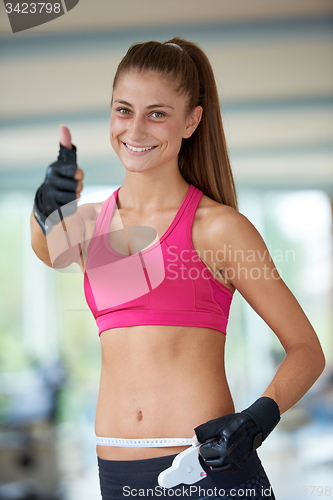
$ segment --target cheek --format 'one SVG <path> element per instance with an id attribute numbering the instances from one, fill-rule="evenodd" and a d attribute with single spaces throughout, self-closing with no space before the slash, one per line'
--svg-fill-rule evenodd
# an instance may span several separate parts
<path id="1" fill-rule="evenodd" d="M 169 124 L 165 131 L 165 138 L 172 146 L 172 144 L 177 145 L 182 142 L 182 137 L 183 129 L 180 123 L 172 123 L 174 124 Z"/>
<path id="2" fill-rule="evenodd" d="M 110 123 L 110 138 L 111 142 L 112 140 L 114 141 L 121 131 L 119 127 L 119 124 L 117 120 L 111 118 Z"/>
<path id="3" fill-rule="evenodd" d="M 180 125 L 173 129 L 171 134 L 172 140 L 174 146 L 178 151 L 180 148 L 182 143 L 183 127 Z"/>
<path id="4" fill-rule="evenodd" d="M 110 127 L 110 131 L 109 135 L 110 143 L 116 153 L 119 148 L 119 147 L 117 139 L 117 134 L 116 136 L 114 127 Z"/>
<path id="5" fill-rule="evenodd" d="M 117 127 L 116 122 L 117 124 L 117 120 L 113 117 L 111 117 L 110 122 L 110 135 L 114 135 L 114 131 Z"/>

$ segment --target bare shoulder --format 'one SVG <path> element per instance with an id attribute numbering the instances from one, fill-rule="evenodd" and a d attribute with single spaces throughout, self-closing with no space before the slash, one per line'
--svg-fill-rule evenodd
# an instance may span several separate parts
<path id="1" fill-rule="evenodd" d="M 220 255 L 224 252 L 224 264 L 228 266 L 229 256 L 233 256 L 232 260 L 235 261 L 236 257 L 239 259 L 243 255 L 250 253 L 261 259 L 265 256 L 269 259 L 268 250 L 264 241 L 260 234 L 253 224 L 242 214 L 232 207 L 222 204 L 210 199 L 209 197 L 203 196 L 202 202 L 200 202 L 195 219 L 197 231 L 200 235 L 201 244 L 211 249 L 215 253 Z"/>
<path id="2" fill-rule="evenodd" d="M 242 216 L 233 208 L 215 201 L 208 197 L 203 195 L 198 206 L 193 224 L 192 237 L 192 241 L 195 249 L 206 266 L 217 280 L 233 292 L 235 287 L 228 278 L 225 269 L 228 253 L 226 250 L 230 248 L 230 234 L 239 223 L 241 226 Z"/>
<path id="3" fill-rule="evenodd" d="M 78 210 L 84 222 L 85 221 L 96 221 L 99 214 L 105 202 L 105 201 L 101 202 L 91 203 L 86 203 L 78 206 Z"/>
<path id="4" fill-rule="evenodd" d="M 232 207 L 215 201 L 208 197 L 203 195 L 196 214 L 196 220 L 200 225 L 202 230 L 206 232 L 207 236 L 211 235 L 212 237 L 223 236 L 227 238 L 238 235 L 240 236 L 244 232 L 256 230 L 252 224 L 245 216 Z"/>

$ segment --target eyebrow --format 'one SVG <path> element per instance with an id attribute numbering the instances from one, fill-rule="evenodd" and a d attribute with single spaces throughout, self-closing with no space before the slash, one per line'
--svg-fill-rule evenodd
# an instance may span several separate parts
<path id="1" fill-rule="evenodd" d="M 160 108 L 170 108 L 174 110 L 175 109 L 171 106 L 163 104 L 153 104 L 148 106 L 147 105 L 147 109 Z M 115 101 L 115 103 L 117 103 L 125 105 L 130 107 L 134 107 L 131 104 L 126 101 Z"/>

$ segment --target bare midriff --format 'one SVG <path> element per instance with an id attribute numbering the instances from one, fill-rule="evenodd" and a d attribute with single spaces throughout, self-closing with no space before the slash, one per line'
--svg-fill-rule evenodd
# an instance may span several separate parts
<path id="1" fill-rule="evenodd" d="M 224 363 L 225 335 L 221 332 L 207 328 L 169 326 L 141 325 L 132 327 L 118 328 L 102 332 L 101 337 L 102 363 L 100 387 L 97 406 L 95 428 L 96 436 L 118 438 L 193 438 L 195 427 L 211 419 L 234 412 L 234 406 L 226 378 Z M 150 458 L 178 453 L 188 447 L 170 447 L 152 448 L 97 446 L 97 453 L 100 458 L 108 460 L 133 460 Z"/>

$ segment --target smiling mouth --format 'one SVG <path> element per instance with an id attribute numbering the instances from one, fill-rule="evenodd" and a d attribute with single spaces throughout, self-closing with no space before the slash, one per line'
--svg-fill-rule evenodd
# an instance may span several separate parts
<path id="1" fill-rule="evenodd" d="M 135 147 L 123 142 L 124 146 L 132 151 L 139 152 L 141 152 L 151 150 L 157 147 L 157 146 L 140 147 Z"/>

